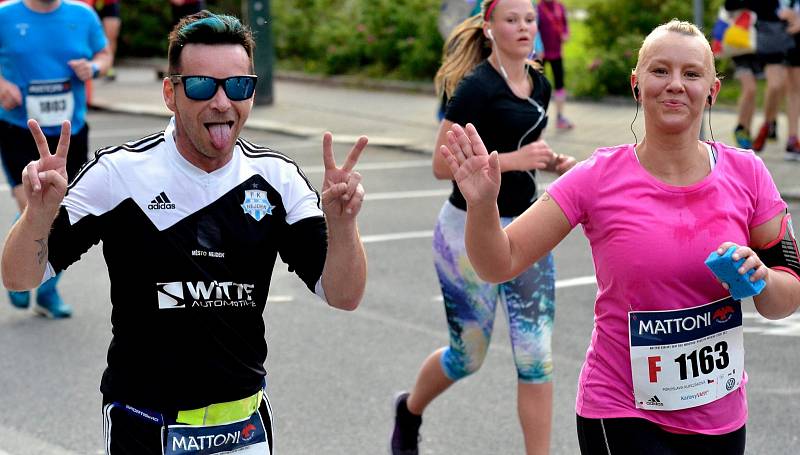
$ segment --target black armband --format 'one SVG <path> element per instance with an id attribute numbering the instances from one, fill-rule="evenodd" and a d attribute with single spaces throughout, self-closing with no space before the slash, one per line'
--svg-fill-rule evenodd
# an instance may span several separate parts
<path id="1" fill-rule="evenodd" d="M 758 256 L 767 267 L 789 273 L 800 281 L 800 257 L 797 244 L 793 230 L 790 213 L 786 213 L 782 219 L 780 232 L 777 238 L 760 249 L 754 249 Z"/>

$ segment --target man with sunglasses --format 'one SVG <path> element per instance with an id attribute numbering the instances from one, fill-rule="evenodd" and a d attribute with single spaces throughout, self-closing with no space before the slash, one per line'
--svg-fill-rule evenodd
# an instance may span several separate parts
<path id="1" fill-rule="evenodd" d="M 54 147 L 57 142 L 61 123 L 70 119 L 72 126 L 71 151 L 66 172 L 71 179 L 88 157 L 88 126 L 85 120 L 87 110 L 84 82 L 103 73 L 111 66 L 111 54 L 99 20 L 95 12 L 84 4 L 59 0 L 12 0 L 0 4 L 0 157 L 19 210 L 23 210 L 27 202 L 22 188 L 21 175 L 26 164 L 38 156 L 36 145 L 27 129 L 26 122 L 30 117 L 38 120 L 48 140 Z M 72 316 L 72 308 L 62 300 L 56 289 L 58 277 L 54 277 L 37 288 L 33 309 L 38 314 L 56 319 Z M 25 310 L 31 306 L 31 291 L 9 292 L 9 301 L 13 307 Z"/>
<path id="2" fill-rule="evenodd" d="M 356 221 L 364 195 L 360 175 L 352 170 L 368 140 L 360 137 L 340 168 L 335 164 L 330 133 L 323 135 L 324 178 L 321 198 L 291 158 L 238 137 L 251 110 L 254 85 L 251 32 L 235 18 L 203 12 L 184 18 L 170 33 L 169 76 L 163 80 L 163 98 L 174 115 L 165 130 L 118 147 L 101 148 L 67 188 L 64 172 L 70 130 L 66 121 L 55 154 L 51 155 L 37 122 L 29 121 L 41 158 L 29 164 L 23 174 L 24 189 L 31 202 L 7 238 L 1 267 L 6 288 L 25 289 L 76 261 L 88 248 L 102 240 L 111 283 L 113 337 L 102 382 L 104 435 L 107 453 L 163 454 L 205 453 L 270 454 L 273 446 L 272 415 L 266 395 L 264 363 L 267 351 L 263 316 L 273 267 L 278 255 L 318 295 L 334 308 L 354 310 L 363 296 L 367 264 Z"/>

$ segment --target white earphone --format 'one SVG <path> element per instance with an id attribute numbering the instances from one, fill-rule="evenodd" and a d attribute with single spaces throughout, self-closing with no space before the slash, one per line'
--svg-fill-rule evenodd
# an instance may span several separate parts
<path id="1" fill-rule="evenodd" d="M 487 29 L 487 34 L 490 40 L 494 41 L 494 36 L 493 38 L 492 30 L 488 28 Z"/>

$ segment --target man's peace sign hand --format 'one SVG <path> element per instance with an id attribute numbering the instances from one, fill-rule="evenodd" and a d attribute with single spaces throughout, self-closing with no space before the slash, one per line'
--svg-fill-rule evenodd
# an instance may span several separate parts
<path id="1" fill-rule="evenodd" d="M 22 176 L 23 190 L 26 196 L 29 209 L 38 212 L 45 211 L 54 217 L 66 193 L 67 185 L 66 161 L 70 142 L 71 126 L 69 121 L 63 121 L 59 140 L 55 153 L 51 155 L 46 138 L 37 121 L 30 118 L 27 122 L 39 152 L 39 159 L 30 163 L 23 169 Z"/>
<path id="2" fill-rule="evenodd" d="M 325 167 L 322 196 L 322 207 L 329 222 L 345 221 L 355 219 L 361 208 L 365 193 L 361 183 L 362 176 L 353 169 L 368 141 L 367 136 L 361 136 L 348 154 L 342 168 L 337 167 L 334 157 L 331 132 L 326 132 L 323 136 L 323 159 Z"/>

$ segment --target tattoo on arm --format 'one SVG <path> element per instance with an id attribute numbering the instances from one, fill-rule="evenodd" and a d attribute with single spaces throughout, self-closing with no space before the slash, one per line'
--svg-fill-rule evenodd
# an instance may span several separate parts
<path id="1" fill-rule="evenodd" d="M 541 199 L 543 201 L 549 201 L 551 198 L 549 194 L 545 192 L 542 196 Z"/>
<path id="2" fill-rule="evenodd" d="M 47 260 L 48 254 L 48 248 L 47 239 L 35 239 L 36 243 L 38 243 L 40 247 L 40 251 L 37 252 L 37 259 L 39 264 L 41 264 Z"/>

